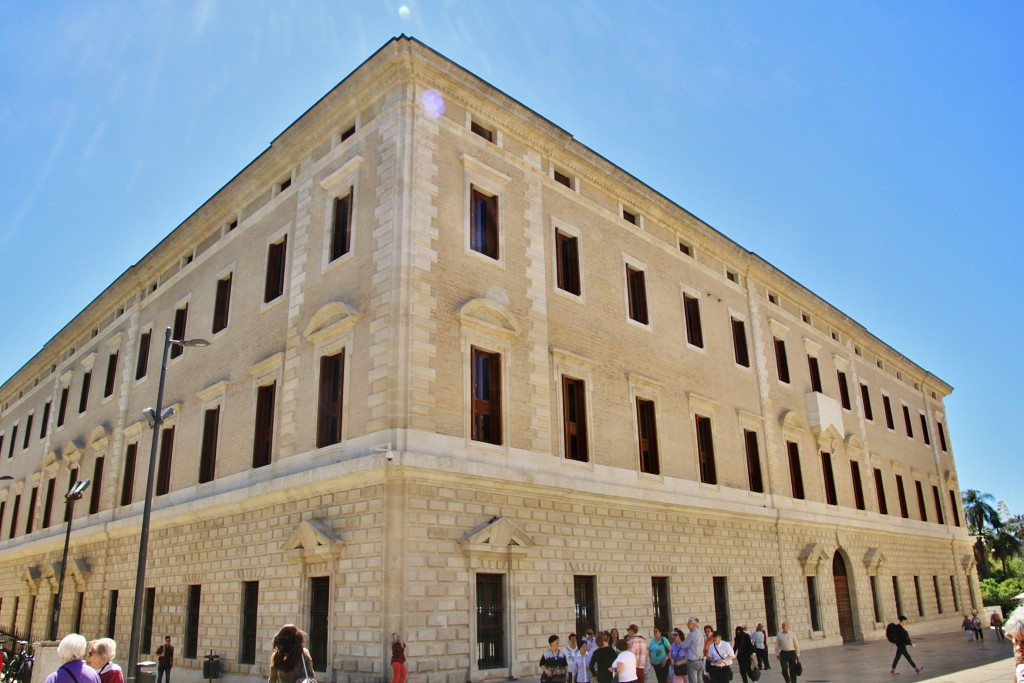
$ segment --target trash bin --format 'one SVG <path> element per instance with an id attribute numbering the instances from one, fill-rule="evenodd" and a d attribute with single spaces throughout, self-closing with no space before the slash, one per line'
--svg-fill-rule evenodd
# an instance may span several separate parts
<path id="1" fill-rule="evenodd" d="M 153 668 L 157 666 L 157 663 L 153 661 L 143 661 L 136 664 L 137 668 L 136 683 L 156 683 L 156 673 Z"/>
<path id="2" fill-rule="evenodd" d="M 206 655 L 203 664 L 203 678 L 209 680 L 220 679 L 220 663 L 219 656 L 212 653 Z"/>

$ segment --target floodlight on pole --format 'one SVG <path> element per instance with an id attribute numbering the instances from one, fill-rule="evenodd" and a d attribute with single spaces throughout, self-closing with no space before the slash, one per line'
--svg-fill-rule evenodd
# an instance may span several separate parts
<path id="1" fill-rule="evenodd" d="M 76 502 L 81 499 L 85 490 L 90 486 L 90 480 L 86 479 L 75 482 L 65 495 L 67 514 L 67 525 L 57 594 L 55 599 L 49 635 L 51 640 L 56 640 L 59 624 L 66 570 L 68 560 L 70 536 L 74 515 L 74 507 Z"/>

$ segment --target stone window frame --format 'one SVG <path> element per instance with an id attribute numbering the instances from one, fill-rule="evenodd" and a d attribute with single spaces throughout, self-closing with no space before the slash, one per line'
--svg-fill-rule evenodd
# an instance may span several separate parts
<path id="1" fill-rule="evenodd" d="M 741 440 L 742 448 L 741 452 L 742 460 L 740 470 L 748 473 L 746 480 L 748 493 L 757 496 L 766 497 L 772 488 L 768 469 L 768 459 L 767 436 L 763 417 L 754 413 L 741 409 L 736 409 L 738 434 Z M 749 488 L 749 466 L 745 432 L 753 432 L 756 436 L 762 489 L 760 493 Z"/>
<path id="2" fill-rule="evenodd" d="M 231 305 L 237 293 L 235 287 L 236 281 L 234 276 L 237 272 L 237 260 L 232 260 L 223 266 L 214 274 L 213 283 L 213 303 L 210 310 L 210 341 L 212 342 L 221 336 L 226 334 L 231 328 Z M 216 321 L 217 305 L 219 283 L 230 277 L 231 285 L 231 290 L 229 294 L 227 308 L 228 310 L 224 327 L 214 333 L 213 328 Z"/>
<path id="3" fill-rule="evenodd" d="M 466 153 L 461 153 L 460 158 L 464 166 L 463 233 L 464 254 L 478 263 L 506 270 L 506 223 L 505 208 L 507 196 L 506 190 L 512 181 L 511 177 L 499 171 L 482 161 Z M 493 258 L 472 249 L 472 195 L 474 190 L 497 197 L 497 226 L 498 258 Z"/>
<path id="4" fill-rule="evenodd" d="M 509 411 L 512 405 L 509 398 L 511 372 L 512 342 L 520 333 L 520 326 L 511 312 L 503 304 L 486 299 L 478 298 L 468 302 L 459 309 L 461 366 L 463 370 L 462 394 L 463 398 L 464 438 L 466 448 L 488 451 L 508 455 L 510 450 Z M 472 438 L 473 421 L 472 352 L 473 348 L 501 355 L 501 409 L 502 413 L 501 444 L 477 441 Z"/>
<path id="5" fill-rule="evenodd" d="M 593 394 L 594 388 L 593 371 L 600 365 L 597 361 L 564 349 L 552 347 L 551 351 L 553 372 L 556 389 L 556 408 L 559 423 L 558 454 L 563 467 L 581 468 L 592 471 L 594 467 L 594 445 Z M 563 377 L 569 377 L 583 381 L 585 385 L 584 399 L 585 425 L 587 436 L 587 461 L 570 460 L 566 455 L 564 433 L 564 404 Z"/>
<path id="6" fill-rule="evenodd" d="M 553 285 L 552 290 L 555 295 L 579 303 L 586 304 L 586 292 L 583 245 L 583 231 L 569 222 L 551 215 L 550 219 L 551 237 L 557 242 L 551 250 L 551 271 L 553 275 L 552 279 Z M 580 293 L 576 294 L 558 287 L 557 276 L 559 265 L 558 260 L 557 237 L 558 232 L 576 239 L 579 287 Z"/>
<path id="7" fill-rule="evenodd" d="M 716 415 L 720 404 L 711 398 L 692 392 L 687 392 L 687 399 L 691 437 L 693 446 L 694 460 L 694 480 L 700 488 L 706 488 L 716 491 L 721 489 L 721 480 L 719 462 L 719 449 L 713 449 L 716 443 L 721 443 L 721 439 L 717 438 L 718 428 L 715 427 L 719 422 Z M 713 464 L 715 472 L 715 483 L 709 483 L 702 480 L 700 460 L 700 445 L 698 440 L 697 425 L 696 419 L 698 416 L 706 418 L 710 421 L 712 439 L 713 455 Z"/>
<path id="8" fill-rule="evenodd" d="M 708 346 L 704 331 L 704 317 L 701 311 L 701 302 L 704 295 L 697 289 L 684 283 L 680 283 L 680 297 L 681 315 L 683 324 L 682 337 L 686 349 L 702 354 L 708 354 L 707 350 Z M 702 345 L 698 346 L 690 342 L 688 333 L 689 327 L 689 317 L 687 311 L 686 298 L 688 297 L 695 300 L 698 311 L 700 335 Z"/>
<path id="9" fill-rule="evenodd" d="M 649 333 L 653 333 L 653 318 L 650 305 L 650 289 L 647 276 L 650 270 L 644 261 L 623 251 L 621 255 L 622 265 L 623 308 L 624 318 L 627 324 L 635 329 L 645 330 Z M 632 318 L 630 314 L 630 300 L 631 302 L 629 270 L 642 272 L 644 279 L 644 307 L 646 314 L 647 322 L 641 322 Z"/>
<path id="10" fill-rule="evenodd" d="M 272 443 L 271 459 L 267 466 L 272 467 L 277 461 L 273 456 L 280 444 L 281 403 L 280 398 L 282 391 L 283 376 L 285 359 L 285 353 L 281 351 L 273 354 L 251 366 L 248 371 L 251 378 L 250 397 L 250 419 L 248 424 L 255 425 L 257 414 L 257 399 L 260 388 L 274 382 L 275 386 L 273 425 L 271 437 Z M 254 476 L 257 468 L 252 468 L 252 461 L 250 457 L 248 470 L 250 478 Z M 250 456 L 254 447 L 255 427 L 250 438 Z"/>
<path id="11" fill-rule="evenodd" d="M 665 476 L 663 434 L 663 418 L 665 413 L 663 396 L 666 392 L 666 385 L 660 381 L 634 373 L 627 373 L 627 378 L 629 385 L 629 393 L 630 407 L 632 413 L 634 466 L 638 478 L 650 478 L 663 481 Z M 640 457 L 641 453 L 640 432 L 638 409 L 638 399 L 642 399 L 653 403 L 655 428 L 656 450 L 658 469 L 657 473 L 646 472 L 641 469 Z M 663 408 L 658 409 L 661 403 Z"/>
<path id="12" fill-rule="evenodd" d="M 356 210 L 355 200 L 360 186 L 360 170 L 364 160 L 363 156 L 355 155 L 320 181 L 320 187 L 325 191 L 324 210 L 323 237 L 321 255 L 321 275 L 331 271 L 354 259 L 358 241 L 361 237 L 360 232 L 354 229 Z M 334 220 L 335 200 L 350 195 L 350 214 L 352 218 L 349 225 L 349 247 L 347 252 L 332 260 L 331 253 Z"/>
<path id="13" fill-rule="evenodd" d="M 295 245 L 292 237 L 293 227 L 293 221 L 289 220 L 269 234 L 264 241 L 263 258 L 263 274 L 260 298 L 260 307 L 259 312 L 263 313 L 273 308 L 289 298 L 290 276 L 291 271 L 290 264 L 292 255 Z M 268 272 L 267 256 L 271 247 L 278 244 L 285 240 L 284 262 L 281 275 L 282 279 L 281 293 L 270 300 L 266 301 L 266 288 Z"/>
<path id="14" fill-rule="evenodd" d="M 229 384 L 228 380 L 220 380 L 197 392 L 194 397 L 200 402 L 199 419 L 199 431 L 200 451 L 198 460 L 199 466 L 197 473 L 197 486 L 205 488 L 214 484 L 217 479 L 217 470 L 216 465 L 223 452 L 221 447 L 224 431 L 223 427 L 227 404 L 227 392 Z M 205 436 L 205 421 L 206 411 L 219 407 L 216 441 L 214 448 L 214 475 L 208 482 L 198 482 L 202 467 L 202 442 Z"/>

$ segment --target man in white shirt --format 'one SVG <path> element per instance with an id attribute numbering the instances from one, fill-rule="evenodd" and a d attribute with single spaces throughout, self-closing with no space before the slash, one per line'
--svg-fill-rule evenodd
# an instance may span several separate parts
<path id="1" fill-rule="evenodd" d="M 796 635 L 790 632 L 788 622 L 784 621 L 781 626 L 781 630 L 777 635 L 777 653 L 780 663 L 784 680 L 788 683 L 797 683 L 798 676 L 795 667 L 799 660 L 799 650 Z"/>
<path id="2" fill-rule="evenodd" d="M 575 683 L 577 671 L 576 662 L 576 655 L 578 651 L 577 642 L 577 634 L 571 633 L 568 638 L 568 645 L 563 648 L 563 653 L 566 659 L 568 665 L 567 674 L 567 679 L 568 683 Z"/>
<path id="3" fill-rule="evenodd" d="M 726 673 L 726 669 L 730 667 L 735 658 L 735 653 L 730 643 L 723 641 L 721 634 L 718 630 L 713 633 L 713 642 L 708 651 L 708 656 L 710 663 L 709 676 L 712 683 L 726 683 L 729 679 L 729 674 Z"/>

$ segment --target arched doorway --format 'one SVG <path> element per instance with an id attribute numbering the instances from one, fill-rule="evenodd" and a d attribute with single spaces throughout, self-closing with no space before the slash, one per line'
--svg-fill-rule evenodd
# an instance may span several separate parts
<path id="1" fill-rule="evenodd" d="M 846 565 L 838 549 L 833 556 L 833 575 L 840 631 L 844 644 L 855 640 L 855 632 L 849 581 Z"/>

